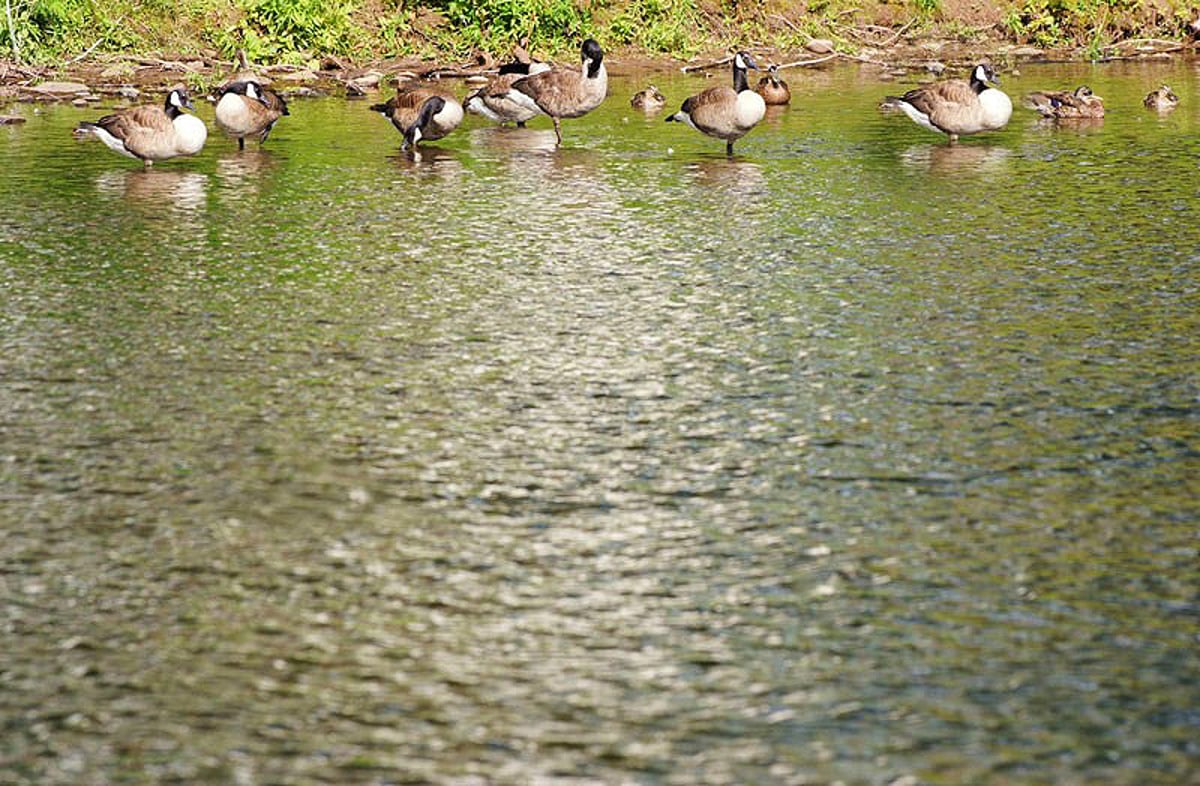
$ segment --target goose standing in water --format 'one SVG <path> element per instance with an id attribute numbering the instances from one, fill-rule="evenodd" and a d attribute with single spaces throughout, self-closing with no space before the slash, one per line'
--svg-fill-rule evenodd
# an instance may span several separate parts
<path id="1" fill-rule="evenodd" d="M 253 80 L 239 80 L 223 86 L 218 93 L 219 97 L 215 112 L 216 124 L 228 135 L 238 139 L 239 150 L 244 150 L 246 136 L 257 137 L 260 145 L 265 142 L 273 127 L 280 117 L 290 114 L 285 100 L 275 92 Z"/>
<path id="2" fill-rule="evenodd" d="M 596 40 L 588 38 L 581 46 L 581 70 L 556 67 L 515 81 L 504 96 L 529 110 L 550 116 L 553 121 L 557 142 L 561 145 L 561 118 L 579 118 L 594 109 L 605 99 L 607 92 L 607 73 L 603 60 L 603 52 Z"/>
<path id="3" fill-rule="evenodd" d="M 765 116 L 766 106 L 763 97 L 749 87 L 747 79 L 747 69 L 759 70 L 752 57 L 747 52 L 738 52 L 733 59 L 733 88 L 723 87 L 712 87 L 686 99 L 678 112 L 666 118 L 666 122 L 682 122 L 707 135 L 726 141 L 726 154 L 732 157 L 734 142 L 749 132 Z"/>
<path id="4" fill-rule="evenodd" d="M 975 65 L 969 80 L 954 79 L 937 82 L 914 89 L 899 97 L 890 96 L 885 99 L 885 106 L 898 108 L 917 124 L 929 130 L 946 134 L 951 145 L 961 136 L 1002 129 L 1008 122 L 1012 113 L 1012 103 L 1008 96 L 1000 90 L 989 86 L 989 82 L 999 84 L 999 80 L 990 64 Z"/>
<path id="5" fill-rule="evenodd" d="M 1090 87 L 1083 85 L 1070 92 L 1062 91 L 1039 91 L 1028 94 L 1027 98 L 1028 104 L 1045 118 L 1102 118 L 1105 113 L 1102 98 L 1093 94 Z"/>
<path id="6" fill-rule="evenodd" d="M 422 140 L 435 140 L 443 138 L 456 129 L 463 119 L 463 108 L 455 98 L 448 93 L 427 88 L 414 87 L 399 91 L 397 95 L 385 103 L 373 105 L 369 108 L 384 115 L 403 136 L 402 150 L 414 147 Z"/>
<path id="7" fill-rule="evenodd" d="M 149 168 L 154 162 L 198 153 L 203 147 L 207 138 L 207 127 L 199 118 L 182 110 L 194 108 L 186 89 L 176 88 L 169 92 L 163 106 L 143 105 L 125 109 L 103 117 L 94 122 L 81 122 L 73 134 L 81 138 L 92 136 L 100 140 L 110 149 L 122 155 L 140 160 Z"/>
<path id="8" fill-rule="evenodd" d="M 773 64 L 768 67 L 768 74 L 760 79 L 755 89 L 758 94 L 762 96 L 766 105 L 785 105 L 789 103 L 791 96 L 787 82 L 778 77 L 778 66 Z"/>

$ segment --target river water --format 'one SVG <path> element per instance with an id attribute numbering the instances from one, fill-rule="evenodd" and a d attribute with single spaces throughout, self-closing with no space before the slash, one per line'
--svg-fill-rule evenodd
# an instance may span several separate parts
<path id="1" fill-rule="evenodd" d="M 298 99 L 262 150 L 212 135 L 203 154 L 148 171 L 68 132 L 104 108 L 11 106 L 30 121 L 0 133 L 0 784 L 1175 784 L 1200 782 L 1200 202 L 1197 70 L 1184 64 L 1025 67 L 1003 85 L 1011 94 L 1088 83 L 1110 106 L 1102 123 L 1046 125 L 1019 107 L 1008 129 L 952 146 L 876 104 L 912 81 L 885 82 L 855 67 L 787 74 L 795 97 L 724 156 L 723 143 L 628 108 L 645 79 L 613 79 L 609 101 L 587 118 L 565 121 L 562 150 L 544 118 L 525 130 L 496 129 L 475 118 L 415 159 L 398 153 L 399 135 L 363 103 Z M 1141 108 L 1141 96 L 1167 81 L 1183 104 L 1162 118 Z M 672 106 L 708 83 L 697 77 L 654 75 Z"/>

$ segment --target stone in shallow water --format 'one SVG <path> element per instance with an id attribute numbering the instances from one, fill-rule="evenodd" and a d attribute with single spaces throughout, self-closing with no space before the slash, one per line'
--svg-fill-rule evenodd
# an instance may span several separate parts
<path id="1" fill-rule="evenodd" d="M 89 93 L 90 90 L 86 84 L 75 82 L 67 82 L 51 81 L 36 85 L 31 88 L 34 92 L 59 96 L 65 96 L 83 93 Z"/>

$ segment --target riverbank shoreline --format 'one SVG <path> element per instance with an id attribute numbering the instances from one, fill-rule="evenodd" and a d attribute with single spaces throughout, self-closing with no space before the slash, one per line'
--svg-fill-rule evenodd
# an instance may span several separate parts
<path id="1" fill-rule="evenodd" d="M 0 58 L 0 103 L 58 101 L 92 102 L 110 95 L 133 99 L 144 93 L 156 94 L 182 84 L 201 95 L 236 75 L 252 74 L 288 96 L 301 97 L 336 95 L 359 96 L 416 80 L 478 81 L 493 73 L 506 56 L 480 53 L 472 60 L 444 61 L 413 57 L 356 62 L 349 58 L 324 56 L 305 66 L 286 63 L 252 64 L 245 67 L 207 51 L 192 55 L 185 53 L 154 53 L 84 57 L 56 65 L 31 66 Z M 781 70 L 830 67 L 837 64 L 858 63 L 875 70 L 880 81 L 888 81 L 913 71 L 936 75 L 964 71 L 977 62 L 992 62 L 1005 71 L 1023 64 L 1055 62 L 1166 61 L 1195 58 L 1197 42 L 1154 39 L 1132 39 L 1112 46 L 1104 58 L 1085 57 L 1079 50 L 1044 49 L 1001 38 L 963 42 L 936 36 L 904 37 L 902 28 L 889 34 L 878 30 L 863 32 L 879 39 L 854 51 L 836 50 L 831 42 L 814 38 L 804 50 L 782 50 L 761 46 L 746 46 L 763 64 L 777 63 Z M 668 72 L 704 72 L 724 66 L 730 53 L 717 50 L 686 60 L 629 49 L 615 49 L 606 58 L 610 73 L 619 77 Z"/>

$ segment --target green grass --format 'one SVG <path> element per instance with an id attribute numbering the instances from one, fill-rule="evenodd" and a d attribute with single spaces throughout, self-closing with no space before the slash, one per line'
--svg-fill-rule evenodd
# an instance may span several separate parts
<path id="1" fill-rule="evenodd" d="M 54 64 L 85 53 L 183 52 L 210 49 L 229 59 L 241 47 L 256 62 L 307 62 L 326 54 L 362 59 L 414 54 L 435 58 L 458 58 L 480 50 L 502 55 L 523 38 L 537 51 L 557 55 L 576 50 L 581 38 L 594 35 L 604 45 L 680 57 L 732 46 L 763 45 L 784 49 L 800 49 L 810 37 L 832 38 L 844 50 L 857 46 L 845 31 L 883 18 L 893 25 L 917 20 L 916 30 L 953 38 L 964 28 L 940 0 L 812 0 L 804 5 L 778 0 L 181 0 L 0 0 L 0 56 L 11 56 L 15 43 L 22 62 Z M 1188 24 L 1200 10 L 1200 0 L 1004 0 L 1004 32 L 1014 41 L 1048 47 L 1072 47 L 1095 56 L 1114 42 L 1137 36 L 1191 39 Z"/>

